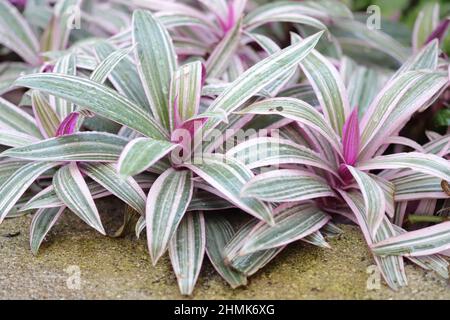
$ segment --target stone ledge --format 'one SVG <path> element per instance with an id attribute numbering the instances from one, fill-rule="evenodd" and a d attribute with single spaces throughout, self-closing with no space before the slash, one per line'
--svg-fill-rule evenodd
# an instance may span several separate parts
<path id="1" fill-rule="evenodd" d="M 101 236 L 85 225 L 72 214 L 67 213 L 52 231 L 36 257 L 32 256 L 29 246 L 28 226 L 31 220 L 30 216 L 6 220 L 0 228 L 0 299 L 182 299 L 187 297 L 179 295 L 176 281 L 167 256 L 162 259 L 155 268 L 151 264 L 144 239 L 113 239 Z M 233 290 L 220 278 L 209 263 L 205 263 L 192 298 L 197 299 L 450 299 L 450 288 L 448 282 L 431 272 L 426 272 L 408 264 L 407 269 L 410 286 L 397 292 L 392 291 L 383 284 L 380 289 L 371 291 L 366 290 L 368 275 L 365 270 L 374 263 L 357 228 L 343 225 L 345 233 L 338 239 L 331 240 L 332 249 L 322 249 L 300 243 L 296 243 L 290 246 L 265 268 L 250 278 L 248 287 Z M 66 271 L 70 265 L 79 266 L 81 273 L 81 289 L 71 291 L 66 284 L 69 275 Z M 110 212 L 114 209 L 114 204 L 109 204 L 102 212 Z M 4 236 L 9 234 L 13 237 Z"/>

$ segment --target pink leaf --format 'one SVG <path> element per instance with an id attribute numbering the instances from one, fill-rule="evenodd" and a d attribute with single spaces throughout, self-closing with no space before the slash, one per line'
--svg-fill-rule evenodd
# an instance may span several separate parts
<path id="1" fill-rule="evenodd" d="M 345 163 L 349 165 L 354 165 L 357 159 L 360 145 L 360 135 L 358 115 L 358 109 L 356 106 L 353 111 L 348 118 L 345 123 L 343 129 L 343 135 L 342 139 L 343 147 L 343 151 Z"/>
<path id="2" fill-rule="evenodd" d="M 74 133 L 76 126 L 77 121 L 79 117 L 79 113 L 77 112 L 72 112 L 62 121 L 57 130 L 55 136 L 57 137 Z"/>

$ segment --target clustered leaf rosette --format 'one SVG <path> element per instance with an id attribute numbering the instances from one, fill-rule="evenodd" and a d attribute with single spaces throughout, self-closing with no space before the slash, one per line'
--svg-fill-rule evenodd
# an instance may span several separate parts
<path id="1" fill-rule="evenodd" d="M 19 107 L 0 97 L 0 144 L 5 146 L 0 163 L 0 220 L 31 210 L 37 210 L 31 224 L 30 240 L 32 251 L 36 253 L 45 236 L 67 208 L 100 233 L 106 234 L 94 200 L 113 194 L 140 215 L 134 230 L 138 237 L 145 227 L 151 260 L 155 263 L 168 251 L 182 294 L 192 294 L 205 254 L 219 274 L 234 288 L 247 284 L 247 278 L 267 264 L 290 243 L 299 240 L 324 248 L 330 247 L 326 240 L 342 232 L 331 220 L 340 216 L 359 226 L 388 285 L 394 290 L 406 284 L 404 258 L 448 278 L 446 255 L 450 247 L 450 230 L 445 215 L 448 199 L 450 136 L 427 131 L 429 142 L 423 146 L 400 134 L 411 117 L 443 99 L 449 83 L 449 66 L 438 45 L 448 24 L 419 16 L 414 32 L 412 52 L 384 32 L 365 28 L 342 3 L 328 0 L 295 2 L 284 1 L 257 7 L 253 2 L 216 0 L 191 3 L 150 0 L 119 3 L 124 16 L 133 8 L 131 26 L 109 38 L 85 41 L 67 50 L 51 49 L 52 67 L 21 76 L 14 83 L 14 88 L 28 88 Z M 408 232 L 404 228 L 410 217 L 430 216 L 446 222 Z M 236 139 L 235 133 L 245 130 L 253 133 L 243 141 Z M 365 48 L 373 48 L 365 57 L 366 66 L 360 62 Z M 245 221 L 234 219 L 241 212 L 247 213 Z M 24 23 L 15 10 L 13 21 Z M 57 1 L 56 8 L 71 1 Z M 133 222 L 126 211 L 125 223 Z M 0 16 L 0 26 L 5 23 L 6 16 Z M 292 27 L 290 33 L 283 29 L 287 24 Z"/>

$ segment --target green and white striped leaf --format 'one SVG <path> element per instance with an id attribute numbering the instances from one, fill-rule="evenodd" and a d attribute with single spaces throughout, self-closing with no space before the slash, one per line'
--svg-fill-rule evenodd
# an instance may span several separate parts
<path id="1" fill-rule="evenodd" d="M 242 187 L 254 176 L 251 170 L 241 163 L 233 158 L 229 158 L 219 154 L 204 154 L 198 159 L 194 158 L 192 163 L 184 163 L 183 165 L 191 170 L 207 182 L 221 193 L 231 202 L 243 210 L 259 219 L 263 220 L 268 223 L 273 223 L 273 219 L 270 207 L 258 200 L 250 198 L 243 198 L 240 194 Z"/>
<path id="2" fill-rule="evenodd" d="M 31 94 L 33 111 L 40 130 L 42 135 L 46 138 L 54 137 L 56 133 L 60 123 L 57 113 L 55 111 L 46 100 L 44 96 L 37 91 L 33 90 Z"/>
<path id="3" fill-rule="evenodd" d="M 425 43 L 430 34 L 435 30 L 439 23 L 440 17 L 439 3 L 430 2 L 425 5 L 419 13 L 416 19 L 413 30 L 412 39 L 413 48 L 418 51 Z"/>
<path id="4" fill-rule="evenodd" d="M 312 50 L 310 54 L 302 60 L 300 64 L 304 72 L 312 86 L 313 87 L 321 106 L 326 119 L 335 131 L 337 133 L 341 136 L 343 126 L 346 119 L 350 112 L 350 108 L 346 89 L 337 69 L 331 64 L 331 62 L 316 50 Z M 291 33 L 293 44 L 301 40 L 299 36 Z"/>
<path id="5" fill-rule="evenodd" d="M 231 265 L 233 268 L 247 276 L 250 276 L 254 274 L 265 266 L 281 252 L 285 247 L 284 246 L 271 249 L 258 251 L 247 255 L 241 256 L 237 256 L 233 261 L 232 259 Z"/>
<path id="6" fill-rule="evenodd" d="M 133 101 L 141 108 L 147 111 L 151 111 L 149 104 L 146 97 L 145 92 L 135 65 L 132 60 L 127 57 L 121 60 L 109 74 L 108 78 L 115 88 L 119 92 Z M 102 61 L 113 53 L 117 51 L 117 49 L 109 43 L 105 41 L 101 41 L 95 44 L 94 50 L 98 61 Z"/>
<path id="7" fill-rule="evenodd" d="M 356 181 L 362 194 L 363 194 L 365 207 L 365 215 L 367 219 L 369 230 L 373 238 L 374 238 L 380 225 L 382 221 L 385 216 L 386 208 L 386 201 L 383 190 L 377 183 L 376 180 L 372 179 L 369 175 L 351 166 L 346 166 Z"/>
<path id="8" fill-rule="evenodd" d="M 416 264 L 422 268 L 426 270 L 433 270 L 443 278 L 448 279 L 449 277 L 449 270 L 448 272 L 449 263 L 441 256 L 437 254 L 433 254 L 433 255 L 413 257 L 411 256 L 407 257 L 410 261 Z M 394 229 L 397 234 L 404 234 L 407 232 L 396 224 L 392 225 Z"/>
<path id="9" fill-rule="evenodd" d="M 281 76 L 296 66 L 300 61 L 306 57 L 315 46 L 323 33 L 323 31 L 307 38 L 301 42 L 290 46 L 272 55 L 256 64 L 247 70 L 226 89 L 222 93 L 209 107 L 210 112 L 222 109 L 229 114 L 237 109 L 241 106 L 250 98 L 257 93 L 276 78 Z M 206 131 L 215 127 L 219 122 L 218 120 L 214 121 L 209 120 L 204 129 Z"/>
<path id="10" fill-rule="evenodd" d="M 438 156 L 430 154 L 424 154 L 416 152 L 412 152 L 408 153 L 400 153 L 375 157 L 373 159 L 358 163 L 358 169 L 363 170 L 393 169 L 410 169 L 446 180 L 450 182 L 450 162 Z"/>
<path id="11" fill-rule="evenodd" d="M 13 129 L 19 132 L 25 133 L 32 136 L 40 138 L 42 136 L 38 128 L 34 119 L 27 113 L 8 101 L 0 97 L 0 126 L 4 128 L 8 128 Z"/>
<path id="12" fill-rule="evenodd" d="M 172 41 L 167 31 L 163 25 L 158 22 L 149 11 L 137 10 L 133 12 L 132 27 L 132 32 L 133 42 L 135 49 L 138 71 L 146 93 L 153 115 L 164 128 L 169 129 L 169 111 L 172 107 L 168 105 L 169 101 L 170 82 L 173 74 L 177 66 L 176 56 Z"/>
<path id="13" fill-rule="evenodd" d="M 40 73 L 21 77 L 15 83 L 15 85 L 33 88 L 68 100 L 104 117 L 133 129 L 143 134 L 156 139 L 163 139 L 167 138 L 167 133 L 151 116 L 140 107 L 126 97 L 107 87 L 91 80 L 73 76 L 57 74 L 44 73 Z"/>
<path id="14" fill-rule="evenodd" d="M 370 245 L 375 242 L 381 241 L 392 236 L 396 233 L 391 224 L 386 218 L 384 218 L 376 235 L 374 238 L 370 235 L 368 221 L 366 213 L 364 200 L 362 195 L 358 191 L 348 192 L 341 191 L 341 194 L 355 215 L 362 230 L 367 243 Z M 407 285 L 407 280 L 404 268 L 404 262 L 402 257 L 398 256 L 378 256 L 374 255 L 375 261 L 380 269 L 385 280 L 392 289 L 396 290 L 400 287 Z"/>
<path id="15" fill-rule="evenodd" d="M 444 199 L 448 197 L 442 189 L 441 184 L 441 179 L 426 174 L 415 172 L 409 171 L 404 175 L 391 179 L 391 181 L 395 187 L 395 201 L 403 201 L 421 199 Z"/>
<path id="16" fill-rule="evenodd" d="M 185 214 L 169 244 L 169 252 L 172 266 L 176 275 L 181 294 L 186 295 L 192 294 L 196 282 L 201 268 L 205 252 L 206 241 L 205 230 L 205 223 L 203 213 L 199 212 L 191 212 Z"/>
<path id="17" fill-rule="evenodd" d="M 224 199 L 220 197 L 209 192 L 197 189 L 194 193 L 188 208 L 187 211 L 205 211 L 222 210 L 226 209 L 235 208 L 235 205 Z"/>
<path id="18" fill-rule="evenodd" d="M 245 114 L 254 114 L 279 115 L 297 121 L 314 129 L 326 139 L 327 139 L 338 153 L 341 149 L 341 145 L 338 137 L 332 128 L 328 124 L 321 114 L 314 108 L 308 104 L 300 100 L 292 98 L 273 98 L 257 102 L 239 112 Z"/>
<path id="19" fill-rule="evenodd" d="M 72 76 L 76 76 L 77 66 L 77 61 L 78 57 L 73 53 L 62 56 L 57 60 L 53 70 L 54 73 L 63 74 Z M 50 95 L 49 100 L 50 104 L 55 107 L 55 110 L 59 116 L 61 120 L 65 119 L 69 114 L 75 110 L 75 106 L 73 102 L 67 100 L 63 97 L 56 96 Z"/>
<path id="20" fill-rule="evenodd" d="M 170 168 L 158 177 L 151 187 L 147 198 L 146 213 L 146 224 L 148 247 L 154 265 L 166 250 L 170 240 L 175 233 L 179 224 L 187 209 L 192 196 L 193 190 L 192 173 L 187 170 L 180 171 Z"/>
<path id="21" fill-rule="evenodd" d="M 84 163 L 79 165 L 81 166 L 83 173 L 87 174 L 88 176 L 134 209 L 143 216 L 145 213 L 146 196 L 137 182 L 131 177 L 125 178 L 119 175 L 115 166 L 111 164 L 101 163 Z"/>
<path id="22" fill-rule="evenodd" d="M 335 175 L 336 169 L 329 162 L 314 151 L 306 147 L 297 144 L 288 140 L 270 137 L 258 137 L 246 141 L 229 150 L 226 155 L 230 157 L 234 157 L 251 169 L 259 167 L 284 164 L 300 164 L 323 169 Z"/>
<path id="23" fill-rule="evenodd" d="M 59 169 L 53 178 L 53 186 L 55 191 L 58 196 L 71 211 L 90 226 L 98 231 L 105 236 L 106 233 L 102 224 L 98 211 L 88 187 L 76 163 L 73 162 Z"/>
<path id="24" fill-rule="evenodd" d="M 119 49 L 115 51 L 110 54 L 100 62 L 90 75 L 90 79 L 94 81 L 99 83 L 103 83 L 107 79 L 109 75 L 122 60 L 126 58 L 133 48 L 126 48 L 124 49 Z"/>
<path id="25" fill-rule="evenodd" d="M 206 218 L 206 251 L 210 261 L 216 270 L 227 282 L 233 289 L 247 284 L 247 277 L 224 263 L 224 249 L 228 242 L 232 239 L 234 232 L 232 225 L 223 217 L 219 215 L 208 215 Z"/>
<path id="26" fill-rule="evenodd" d="M 0 1 L 0 43 L 6 47 L 12 50 L 24 59 L 28 63 L 35 66 L 39 65 L 41 62 L 39 55 L 39 44 L 35 35 L 27 22 L 15 7 L 7 1 Z"/>
<path id="27" fill-rule="evenodd" d="M 390 81 L 374 100 L 368 109 L 361 122 L 361 126 L 362 130 L 361 137 L 360 159 L 366 159 L 373 155 L 384 142 L 386 138 L 392 135 L 398 128 L 403 126 L 405 122 L 409 120 L 413 113 L 429 105 L 440 91 L 448 84 L 448 73 L 434 72 L 427 70 L 420 70 L 407 72 Z"/>
<path id="28" fill-rule="evenodd" d="M 128 143 L 123 150 L 120 156 L 117 167 L 120 174 L 126 176 L 133 176 L 145 170 L 150 167 L 174 149 L 178 145 L 162 140 L 155 140 L 148 138 L 141 137 L 133 140 Z"/>
<path id="29" fill-rule="evenodd" d="M 49 24 L 42 37 L 41 42 L 42 51 L 57 51 L 66 49 L 70 33 L 73 28 L 73 23 L 76 18 L 75 10 L 80 10 L 81 0 L 60 0 L 55 3 L 52 17 Z"/>
<path id="30" fill-rule="evenodd" d="M 8 146 L 13 147 L 20 147 L 29 145 L 35 143 L 39 141 L 39 139 L 33 136 L 28 135 L 28 134 L 13 130 L 14 129 L 1 129 L 0 127 L 0 145 Z"/>
<path id="31" fill-rule="evenodd" d="M 202 66 L 201 62 L 197 61 L 195 62 L 187 63 L 176 70 L 171 80 L 170 97 L 169 107 L 171 111 L 169 115 L 170 121 L 170 126 L 171 130 L 175 130 L 174 112 L 178 111 L 178 116 L 181 121 L 185 121 L 197 115 L 199 107 L 202 87 Z M 175 102 L 177 102 L 177 106 L 175 109 Z"/>
<path id="32" fill-rule="evenodd" d="M 331 197 L 335 196 L 334 192 L 326 182 L 326 181 L 306 170 L 286 169 L 280 169 L 263 173 L 253 178 L 242 187 L 241 194 L 242 197 L 253 197 L 257 199 L 269 202 L 288 202 L 301 201 L 324 197 Z"/>
<path id="33" fill-rule="evenodd" d="M 33 217 L 30 227 L 30 245 L 32 253 L 36 255 L 42 242 L 47 234 L 59 218 L 66 207 L 62 207 L 48 208 L 38 210 Z"/>
<path id="34" fill-rule="evenodd" d="M 235 269 L 247 276 L 249 276 L 255 273 L 262 268 L 268 263 L 280 252 L 284 249 L 284 246 L 277 248 L 259 251 L 242 256 L 238 255 L 240 251 L 254 227 L 258 224 L 259 220 L 255 219 L 251 219 L 241 227 L 234 235 L 225 248 L 224 255 L 225 263 L 232 266 Z"/>
<path id="35" fill-rule="evenodd" d="M 372 245 L 372 250 L 375 254 L 383 256 L 388 255 L 417 256 L 423 256 L 438 253 L 450 248 L 450 222 L 444 222 L 433 226 L 409 232 L 392 237 L 379 242 Z"/>
<path id="36" fill-rule="evenodd" d="M 239 45 L 241 39 L 242 27 L 242 22 L 240 19 L 233 27 L 225 36 L 215 47 L 208 58 L 205 64 L 208 78 L 220 78 L 232 60 L 231 59 Z"/>
<path id="37" fill-rule="evenodd" d="M 90 161 L 113 162 L 117 161 L 122 150 L 128 142 L 125 138 L 115 135 L 107 133 L 93 132 L 80 132 L 73 134 L 44 140 L 27 146 L 12 148 L 5 151 L 0 155 L 21 159 L 41 161 Z"/>
<path id="38" fill-rule="evenodd" d="M 417 53 L 407 60 L 395 74 L 393 77 L 394 78 L 408 71 L 424 70 L 425 69 L 432 70 L 436 70 L 438 65 L 439 49 L 439 43 L 436 38 L 423 48 Z"/>
<path id="39" fill-rule="evenodd" d="M 48 170 L 60 164 L 56 162 L 34 162 L 32 163 L 26 164 L 15 171 L 0 187 L 0 224 L 11 209 L 35 180 L 42 174 Z"/>
<path id="40" fill-rule="evenodd" d="M 330 216 L 323 212 L 312 204 L 291 204 L 289 205 L 282 205 L 276 209 L 274 213 L 275 225 L 271 226 L 260 222 L 254 227 L 240 251 L 239 255 L 243 255 L 255 252 L 284 246 L 295 241 L 303 238 L 318 230 L 330 220 Z"/>

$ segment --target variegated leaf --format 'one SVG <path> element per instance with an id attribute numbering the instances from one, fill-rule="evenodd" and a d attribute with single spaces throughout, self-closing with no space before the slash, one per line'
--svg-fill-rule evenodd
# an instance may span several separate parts
<path id="1" fill-rule="evenodd" d="M 150 167 L 176 147 L 178 145 L 162 140 L 155 140 L 148 138 L 140 137 L 131 141 L 126 145 L 121 154 L 118 163 L 118 172 L 123 175 L 128 176 L 133 176 L 145 170 Z"/>
<path id="2" fill-rule="evenodd" d="M 84 163 L 80 164 L 83 173 L 87 174 L 92 179 L 101 185 L 110 192 L 126 203 L 143 216 L 145 213 L 145 207 L 146 197 L 140 186 L 132 177 L 124 178 L 119 175 L 115 166 L 111 164 L 101 163 Z"/>
<path id="3" fill-rule="evenodd" d="M 136 56 L 138 71 L 146 93 L 152 112 L 154 116 L 164 128 L 169 129 L 169 100 L 170 82 L 173 74 L 177 66 L 176 56 L 172 41 L 165 27 L 158 22 L 149 11 L 137 10 L 133 12 L 132 30 L 133 44 L 136 46 L 135 51 Z"/>
<path id="4" fill-rule="evenodd" d="M 272 226 L 259 222 L 253 229 L 239 253 L 239 255 L 243 255 L 259 251 L 283 246 L 300 239 L 318 230 L 330 220 L 330 216 L 323 212 L 312 204 L 290 204 L 288 205 L 282 205 L 275 209 L 274 216 L 276 224 Z"/>
<path id="5" fill-rule="evenodd" d="M 47 234 L 59 218 L 66 207 L 62 206 L 64 207 L 46 208 L 37 210 L 37 211 L 33 217 L 30 228 L 30 245 L 32 253 L 36 255 L 42 242 Z"/>
<path id="6" fill-rule="evenodd" d="M 104 235 L 106 234 L 99 215 L 98 211 L 88 187 L 76 163 L 73 162 L 66 165 L 59 169 L 53 178 L 53 186 L 56 193 L 66 206 L 81 219 L 89 225 Z"/>
<path id="7" fill-rule="evenodd" d="M 192 173 L 187 170 L 177 170 L 170 168 L 158 177 L 151 187 L 147 198 L 146 213 L 146 224 L 148 247 L 154 265 L 166 250 L 170 240 L 175 233 L 179 224 L 187 209 L 192 196 L 193 190 Z"/>
<path id="8" fill-rule="evenodd" d="M 206 217 L 206 251 L 210 261 L 216 270 L 228 283 L 233 288 L 247 285 L 247 278 L 241 273 L 226 265 L 224 259 L 224 249 L 228 242 L 232 239 L 234 232 L 232 225 L 223 217 L 219 215 L 210 215 Z"/>
<path id="9" fill-rule="evenodd" d="M 126 139 L 116 135 L 106 133 L 94 132 L 80 132 L 73 134 L 44 140 L 27 146 L 12 148 L 5 151 L 0 155 L 16 158 L 40 161 L 93 161 L 112 162 L 117 161 L 122 150 L 127 143 Z"/>
<path id="10" fill-rule="evenodd" d="M 199 159 L 194 158 L 192 163 L 184 163 L 183 165 L 197 174 L 227 198 L 227 200 L 233 203 L 238 207 L 250 214 L 269 223 L 273 223 L 273 220 L 270 207 L 258 200 L 249 198 L 242 198 L 240 195 L 241 189 L 245 183 L 249 181 L 253 176 L 253 172 L 244 165 L 238 161 L 232 158 L 228 158 L 219 154 L 205 154 Z"/>
<path id="11" fill-rule="evenodd" d="M 14 105 L 8 101 L 0 97 L 0 126 L 5 128 L 9 128 L 38 138 L 42 137 L 41 133 L 36 124 L 35 120 L 27 113 L 18 107 Z"/>
<path id="12" fill-rule="evenodd" d="M 44 73 L 40 73 L 21 77 L 14 83 L 18 86 L 30 87 L 70 101 L 104 117 L 129 127 L 143 134 L 156 139 L 163 139 L 167 138 L 167 133 L 147 112 L 126 97 L 119 94 L 115 91 L 105 86 L 88 79 L 68 75 Z"/>
<path id="13" fill-rule="evenodd" d="M 326 182 L 326 181 L 306 170 L 288 169 L 282 169 L 263 173 L 253 178 L 242 187 L 241 194 L 242 197 L 253 197 L 260 200 L 271 202 L 290 202 L 301 201 L 324 197 L 331 197 L 335 196 L 334 192 Z"/>
<path id="14" fill-rule="evenodd" d="M 255 114 L 278 115 L 297 121 L 313 128 L 329 141 L 336 151 L 341 152 L 341 145 L 339 141 L 339 138 L 320 113 L 310 105 L 300 100 L 292 98 L 274 98 L 264 100 L 251 105 L 240 112 L 246 114 Z"/>
<path id="15" fill-rule="evenodd" d="M 369 230 L 373 238 L 376 236 L 379 227 L 382 221 L 385 216 L 386 206 L 386 202 L 384 194 L 382 188 L 377 184 L 376 180 L 372 179 L 369 175 L 351 166 L 346 166 L 356 181 L 362 193 L 364 198 L 365 210 L 365 215 L 367 219 Z"/>
<path id="16" fill-rule="evenodd" d="M 0 224 L 15 204 L 21 197 L 24 193 L 37 178 L 46 171 L 60 164 L 56 162 L 34 162 L 32 163 L 26 164 L 15 171 L 0 187 Z"/>
<path id="17" fill-rule="evenodd" d="M 184 216 L 169 244 L 169 251 L 170 257 L 175 274 L 176 274 L 181 294 L 186 295 L 192 294 L 196 282 L 201 268 L 205 251 L 206 238 L 205 235 L 205 224 L 203 214 L 200 212 L 190 212 Z"/>
<path id="18" fill-rule="evenodd" d="M 44 96 L 37 91 L 32 90 L 32 104 L 33 110 L 37 123 L 42 135 L 46 138 L 50 138 L 55 136 L 60 123 L 57 113 L 55 111 L 46 100 Z"/>

